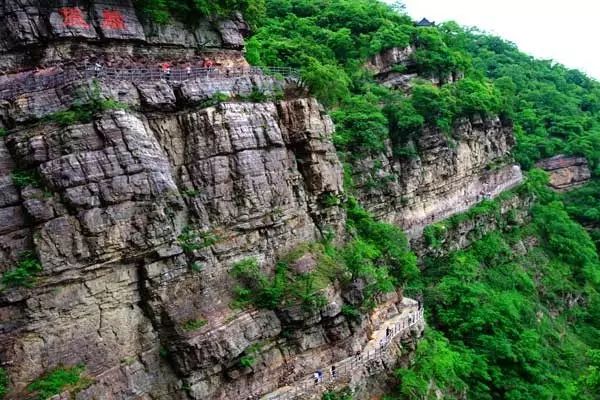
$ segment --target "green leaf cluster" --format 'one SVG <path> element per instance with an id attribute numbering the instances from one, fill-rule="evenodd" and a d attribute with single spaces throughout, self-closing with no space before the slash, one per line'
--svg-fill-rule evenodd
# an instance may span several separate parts
<path id="1" fill-rule="evenodd" d="M 101 94 L 100 87 L 98 82 L 93 82 L 90 88 L 80 93 L 79 96 L 74 103 L 69 109 L 52 113 L 43 118 L 64 127 L 76 124 L 82 124 L 92 122 L 94 116 L 108 110 L 123 109 L 128 109 L 127 105 L 110 98 L 106 98 Z"/>
<path id="2" fill-rule="evenodd" d="M 135 0 L 134 3 L 139 11 L 145 16 L 160 24 L 167 24 L 173 17 L 194 27 L 200 19 L 207 17 L 214 18 L 230 17 L 233 12 L 242 12 L 247 20 L 253 25 L 256 25 L 264 15 L 265 11 L 265 4 L 264 0 L 222 0 L 218 1 L 206 0 Z"/>
<path id="3" fill-rule="evenodd" d="M 8 392 L 8 384 L 9 386 L 8 376 L 5 369 L 4 368 L 0 368 L 0 399 L 3 399 Z"/>
<path id="4" fill-rule="evenodd" d="M 32 287 L 35 282 L 35 278 L 38 273 L 42 271 L 42 266 L 36 255 L 33 252 L 28 251 L 22 252 L 15 268 L 5 271 L 0 278 L 0 283 L 5 287 Z"/>
<path id="5" fill-rule="evenodd" d="M 182 325 L 182 329 L 187 332 L 195 331 L 201 328 L 207 324 L 207 320 L 203 319 L 192 319 L 185 321 Z"/>
<path id="6" fill-rule="evenodd" d="M 55 395 L 60 394 L 66 390 L 73 394 L 88 387 L 93 381 L 83 375 L 85 368 L 82 364 L 74 367 L 59 367 L 49 372 L 36 380 L 27 386 L 27 390 L 35 395 L 37 400 L 46 400 Z"/>

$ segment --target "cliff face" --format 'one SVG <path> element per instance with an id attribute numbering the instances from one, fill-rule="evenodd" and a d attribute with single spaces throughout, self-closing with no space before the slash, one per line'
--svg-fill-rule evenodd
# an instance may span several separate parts
<path id="1" fill-rule="evenodd" d="M 388 142 L 386 154 L 365 159 L 353 166 L 353 177 L 358 189 L 358 196 L 362 204 L 377 217 L 403 227 L 413 239 L 418 239 L 424 227 L 467 209 L 485 198 L 491 198 L 520 183 L 523 179 L 520 167 L 512 162 L 510 154 L 515 142 L 511 123 L 496 118 L 475 116 L 470 119 L 463 119 L 457 122 L 449 134 L 432 127 L 425 127 L 414 141 L 406 146 L 414 149 L 414 154 L 400 157 L 393 155 L 392 145 Z M 416 49 L 412 47 L 389 49 L 369 59 L 366 66 L 381 84 L 410 94 L 412 81 L 416 78 L 427 78 L 435 84 L 446 83 L 450 84 L 463 77 L 459 71 L 440 82 L 439 77 L 424 77 L 418 75 L 414 57 Z"/>
<path id="2" fill-rule="evenodd" d="M 522 182 L 522 174 L 519 166 L 510 164 L 510 152 L 514 143 L 512 127 L 504 124 L 498 119 L 464 120 L 455 126 L 451 138 L 436 129 L 425 128 L 415 144 L 418 156 L 400 158 L 394 157 L 390 147 L 386 155 L 363 160 L 354 170 L 360 201 L 366 208 L 381 219 L 400 225 L 414 237 L 418 237 L 424 226 L 446 218 L 458 212 L 465 210 L 486 197 L 492 197 Z"/>
<path id="3" fill-rule="evenodd" d="M 245 63 L 243 56 L 239 51 L 243 49 L 244 43 L 243 36 L 250 31 L 240 15 L 231 20 L 200 21 L 193 32 L 179 23 L 173 22 L 165 26 L 139 20 L 131 0 L 103 0 L 86 3 L 64 0 L 4 0 L 0 6 L 0 51 L 2 55 L 0 69 L 6 72 L 73 61 L 81 62 L 93 59 L 103 59 L 114 63 L 123 60 L 143 59 L 147 61 L 190 56 L 196 54 L 198 50 L 209 51 L 215 57 Z"/>
<path id="4" fill-rule="evenodd" d="M 77 394 L 77 399 L 234 399 L 264 394 L 299 380 L 316 369 L 331 365 L 371 346 L 368 334 L 381 328 L 383 322 L 417 308 L 398 293 L 383 299 L 372 315 L 354 321 L 340 313 L 344 301 L 338 287 L 328 287 L 325 307 L 308 312 L 294 306 L 278 312 L 236 309 L 231 303 L 235 284 L 230 272 L 232 264 L 254 256 L 268 273 L 279 258 L 302 244 L 322 240 L 324 229 L 333 232 L 340 241 L 344 238 L 345 214 L 338 205 L 327 205 L 327 198 L 343 196 L 341 166 L 331 141 L 333 124 L 316 100 L 302 96 L 293 79 L 274 78 L 257 71 L 235 76 L 220 74 L 181 81 L 161 79 L 146 81 L 103 75 L 26 91 L 0 102 L 0 126 L 9 132 L 0 142 L 0 274 L 18 269 L 28 251 L 39 259 L 40 269 L 25 287 L 4 282 L 0 295 L 0 366 L 9 372 L 10 399 L 21 399 L 28 384 L 53 368 L 82 364 L 94 383 Z M 140 22 L 130 2 L 96 3 L 84 6 L 5 0 L 2 11 L 1 67 L 7 72 L 0 84 L 25 80 L 34 73 L 19 70 L 40 67 L 35 76 L 95 61 L 125 67 L 130 63 L 154 64 L 161 61 L 194 62 L 208 56 L 222 68 L 245 67 L 242 36 L 248 28 L 241 20 L 204 22 L 192 33 L 177 25 L 159 26 Z M 96 113 L 89 121 L 61 122 L 55 113 L 86 101 L 103 101 L 111 97 L 127 106 Z M 424 325 L 413 318 L 379 363 L 383 369 L 393 367 L 397 354 L 413 346 Z M 250 368 L 239 361 L 252 348 L 255 362 Z M 258 91 L 267 97 L 248 101 Z M 354 385 L 361 385 L 361 374 L 355 373 Z M 212 101 L 227 94 L 231 101 Z M 282 92 L 282 100 L 267 100 Z"/>
<path id="5" fill-rule="evenodd" d="M 550 184 L 552 188 L 558 191 L 567 191 L 578 187 L 588 182 L 591 178 L 591 172 L 587 161 L 585 157 L 571 157 L 559 155 L 554 157 L 540 161 L 536 165 L 536 167 L 543 169 L 549 173 L 550 177 Z"/>

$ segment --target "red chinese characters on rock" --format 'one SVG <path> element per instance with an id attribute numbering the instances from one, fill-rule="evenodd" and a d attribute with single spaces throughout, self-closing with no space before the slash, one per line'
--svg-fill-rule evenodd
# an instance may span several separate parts
<path id="1" fill-rule="evenodd" d="M 104 29 L 119 30 L 125 30 L 125 24 L 123 16 L 120 11 L 108 9 L 103 9 L 103 17 L 102 26 Z"/>
<path id="2" fill-rule="evenodd" d="M 59 13 L 63 19 L 63 22 L 66 27 L 79 28 L 83 28 L 88 29 L 90 26 L 85 20 L 81 9 L 77 7 L 63 7 L 59 9 Z"/>

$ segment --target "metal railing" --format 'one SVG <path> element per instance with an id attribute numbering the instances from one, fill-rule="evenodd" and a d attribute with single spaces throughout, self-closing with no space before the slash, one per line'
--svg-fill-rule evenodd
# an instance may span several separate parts
<path id="1" fill-rule="evenodd" d="M 163 80 L 175 83 L 200 78 L 213 79 L 233 78 L 254 75 L 265 75 L 277 77 L 282 79 L 289 78 L 296 80 L 300 79 L 299 71 L 293 68 L 281 67 L 246 67 L 236 68 L 218 67 L 206 68 L 200 67 L 161 69 L 148 67 L 122 68 L 98 68 L 87 65 L 83 67 L 74 67 L 47 74 L 40 73 L 21 78 L 16 78 L 4 83 L 0 83 L 0 100 L 12 100 L 24 94 L 37 92 L 63 86 L 79 81 L 91 79 L 105 79 L 136 82 L 143 82 Z"/>
<path id="2" fill-rule="evenodd" d="M 423 309 L 418 309 L 409 313 L 403 318 L 397 321 L 393 325 L 388 325 L 380 330 L 387 333 L 389 328 L 389 335 L 384 336 L 375 348 L 368 349 L 368 344 L 364 350 L 360 353 L 342 360 L 338 362 L 319 369 L 323 374 L 320 378 L 316 378 L 314 374 L 308 375 L 283 388 L 290 388 L 284 391 L 279 390 L 270 394 L 262 394 L 250 391 L 237 394 L 238 398 L 243 399 L 282 400 L 291 400 L 296 399 L 319 388 L 323 388 L 325 384 L 343 381 L 345 377 L 349 377 L 353 371 L 363 367 L 369 362 L 382 359 L 387 352 L 394 338 L 410 329 L 414 326 L 424 321 Z M 330 368 L 335 365 L 335 372 Z"/>

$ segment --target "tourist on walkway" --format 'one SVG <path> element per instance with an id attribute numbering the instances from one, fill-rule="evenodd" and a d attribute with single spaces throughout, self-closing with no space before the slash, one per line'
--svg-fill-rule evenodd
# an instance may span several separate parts
<path id="1" fill-rule="evenodd" d="M 386 338 L 389 338 L 390 337 L 392 332 L 390 328 L 388 326 L 386 329 Z"/>
<path id="2" fill-rule="evenodd" d="M 97 61 L 94 65 L 94 69 L 96 77 L 97 75 L 98 77 L 102 69 L 102 65 L 98 62 Z"/>
<path id="3" fill-rule="evenodd" d="M 380 339 L 380 349 L 385 347 L 387 342 L 387 339 L 388 338 L 384 337 Z"/>
<path id="4" fill-rule="evenodd" d="M 161 65 L 162 74 L 165 79 L 169 80 L 171 75 L 171 65 L 167 62 L 163 63 Z"/>
<path id="5" fill-rule="evenodd" d="M 360 350 L 355 353 L 355 357 L 358 363 L 359 362 L 360 362 L 362 357 L 361 354 Z"/>
<path id="6" fill-rule="evenodd" d="M 190 79 L 191 78 L 192 70 L 191 66 L 189 64 L 186 68 L 187 79 Z"/>
<path id="7" fill-rule="evenodd" d="M 317 371 L 315 371 L 313 375 L 314 377 L 315 384 L 316 386 L 319 382 L 319 372 Z"/>
<path id="8" fill-rule="evenodd" d="M 335 380 L 337 378 L 337 374 L 336 367 L 334 364 L 332 367 L 331 365 L 331 375 L 333 380 Z"/>

